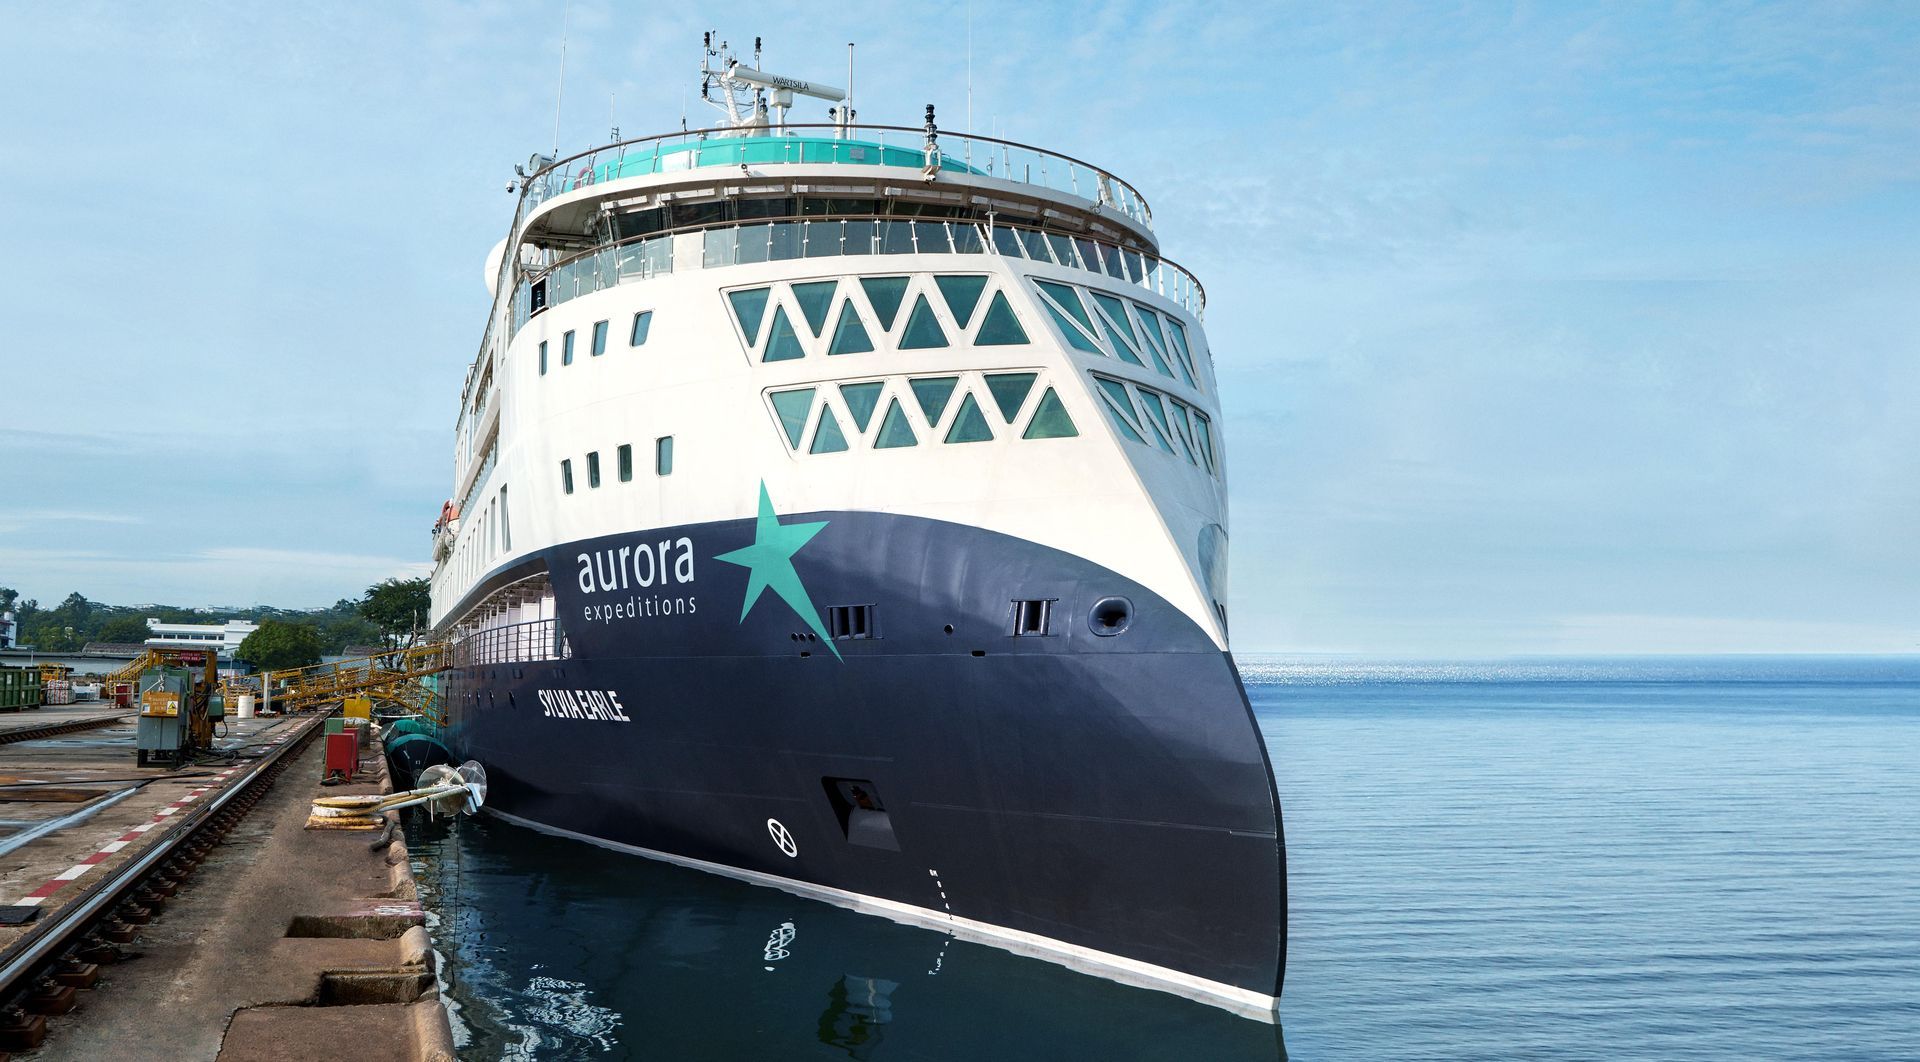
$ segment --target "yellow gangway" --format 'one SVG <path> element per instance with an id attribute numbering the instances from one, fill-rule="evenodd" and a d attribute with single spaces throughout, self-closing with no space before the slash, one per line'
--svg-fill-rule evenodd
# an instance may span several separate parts
<path id="1" fill-rule="evenodd" d="M 451 648 L 446 642 L 429 642 L 417 646 L 296 669 L 269 672 L 259 676 L 263 707 L 268 697 L 281 712 L 299 711 L 356 697 L 419 714 L 437 726 L 445 726 L 444 703 L 437 691 L 421 680 L 451 667 Z"/>

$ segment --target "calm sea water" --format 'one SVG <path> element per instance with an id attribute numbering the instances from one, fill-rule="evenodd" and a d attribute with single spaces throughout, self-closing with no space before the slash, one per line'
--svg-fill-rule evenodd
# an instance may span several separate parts
<path id="1" fill-rule="evenodd" d="M 553 838 L 486 819 L 414 827 L 416 851 L 470 1057 L 704 1059 L 1145 1059 L 1610 1058 L 1920 1059 L 1920 659 L 1718 659 L 1394 664 L 1250 657 L 1241 664 L 1280 777 L 1289 855 L 1292 938 L 1280 1029 L 826 905 Z"/>

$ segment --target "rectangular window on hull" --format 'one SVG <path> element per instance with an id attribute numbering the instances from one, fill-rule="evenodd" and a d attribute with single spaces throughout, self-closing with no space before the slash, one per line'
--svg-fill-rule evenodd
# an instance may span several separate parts
<path id="1" fill-rule="evenodd" d="M 564 493 L 569 494 L 574 493 L 574 486 L 572 468 L 570 459 L 562 459 L 561 468 Z"/>
<path id="2" fill-rule="evenodd" d="M 656 475 L 665 476 L 671 474 L 673 470 L 674 449 L 672 436 L 656 438 Z"/>
<path id="3" fill-rule="evenodd" d="M 652 311 L 642 311 L 634 315 L 630 336 L 630 346 L 636 347 L 644 344 L 648 336 Z"/>
<path id="4" fill-rule="evenodd" d="M 564 333 L 562 355 L 561 361 L 563 366 L 572 364 L 574 348 L 575 332 L 570 330 Z"/>
<path id="5" fill-rule="evenodd" d="M 548 370 L 548 343 L 545 341 L 540 341 L 538 349 L 539 375 L 545 375 Z"/>
<path id="6" fill-rule="evenodd" d="M 620 482 L 628 482 L 632 480 L 633 474 L 632 448 L 630 444 L 622 444 L 617 450 L 618 472 Z"/>
<path id="7" fill-rule="evenodd" d="M 591 356 L 599 356 L 605 353 L 609 321 L 604 321 L 595 322 L 593 327 L 591 349 Z"/>
<path id="8" fill-rule="evenodd" d="M 836 640 L 866 640 L 878 637 L 875 606 L 870 604 L 834 606 L 828 609 L 828 624 L 830 636 Z"/>
<path id="9" fill-rule="evenodd" d="M 511 551 L 511 537 L 507 501 L 508 495 L 507 486 L 503 485 L 499 495 L 499 503 L 501 548 L 506 551 Z"/>
<path id="10" fill-rule="evenodd" d="M 587 456 L 588 484 L 590 488 L 598 488 L 600 484 L 600 469 L 599 452 L 590 452 Z"/>
<path id="11" fill-rule="evenodd" d="M 1050 618 L 1052 599 L 1029 599 L 1025 600 L 1015 600 L 1012 604 L 1011 635 L 1016 636 L 1047 636 L 1050 632 Z"/>

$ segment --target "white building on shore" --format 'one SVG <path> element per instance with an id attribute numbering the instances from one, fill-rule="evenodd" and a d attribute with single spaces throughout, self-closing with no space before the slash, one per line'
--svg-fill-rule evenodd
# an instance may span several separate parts
<path id="1" fill-rule="evenodd" d="M 258 624 L 244 620 L 230 620 L 220 624 L 165 623 L 150 617 L 147 624 L 151 633 L 144 643 L 150 647 L 181 648 L 210 648 L 229 658 L 247 636 L 258 629 Z"/>

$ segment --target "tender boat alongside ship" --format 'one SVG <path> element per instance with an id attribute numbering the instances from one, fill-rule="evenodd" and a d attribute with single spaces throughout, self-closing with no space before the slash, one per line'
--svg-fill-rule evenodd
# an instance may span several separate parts
<path id="1" fill-rule="evenodd" d="M 494 302 L 458 410 L 454 494 L 434 532 L 433 625 L 455 645 L 445 744 L 487 768 L 490 812 L 544 830 L 837 903 L 1258 1016 L 1272 1017 L 1285 965 L 1284 845 L 1273 773 L 1228 646 L 1225 448 L 1200 284 L 1160 253 L 1145 200 L 1116 175 L 1065 156 L 992 138 L 917 129 L 862 125 L 842 90 L 764 73 L 709 40 L 702 93 L 726 115 L 720 127 L 622 142 L 521 168 L 512 227 L 486 268 Z M 788 124 L 794 94 L 830 100 L 831 125 Z"/>

